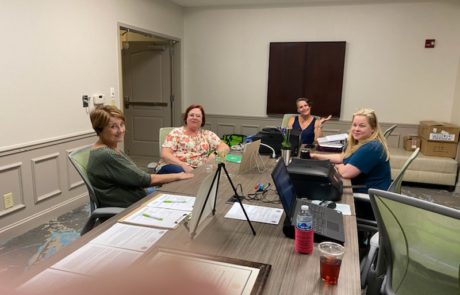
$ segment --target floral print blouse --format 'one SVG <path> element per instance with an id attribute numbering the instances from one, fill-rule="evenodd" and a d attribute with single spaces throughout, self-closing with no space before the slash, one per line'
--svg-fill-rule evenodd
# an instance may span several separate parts
<path id="1" fill-rule="evenodd" d="M 217 135 L 211 131 L 202 129 L 199 130 L 197 136 L 190 136 L 185 134 L 185 127 L 179 127 L 173 129 L 166 137 L 164 142 L 162 145 L 163 148 L 170 148 L 172 151 L 174 156 L 180 160 L 187 163 L 193 167 L 198 167 L 205 163 L 210 152 L 216 150 L 221 141 Z M 165 164 L 162 160 L 160 164 L 164 165 Z"/>

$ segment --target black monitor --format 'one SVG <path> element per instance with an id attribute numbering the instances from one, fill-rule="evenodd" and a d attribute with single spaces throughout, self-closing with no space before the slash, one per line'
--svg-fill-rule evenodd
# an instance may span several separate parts
<path id="1" fill-rule="evenodd" d="M 284 161 L 281 157 L 277 163 L 271 174 L 274 183 L 278 193 L 281 202 L 287 216 L 291 216 L 291 211 L 295 204 L 296 200 L 296 194 L 295 189 L 290 177 Z"/>

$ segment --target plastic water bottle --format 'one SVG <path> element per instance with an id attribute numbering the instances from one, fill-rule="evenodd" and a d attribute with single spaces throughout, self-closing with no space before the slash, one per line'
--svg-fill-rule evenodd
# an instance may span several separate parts
<path id="1" fill-rule="evenodd" d="M 295 237 L 295 252 L 305 254 L 310 254 L 313 252 L 314 244 L 314 232 L 312 226 L 312 217 L 310 213 L 308 205 L 302 205 L 299 213 L 296 218 Z"/>

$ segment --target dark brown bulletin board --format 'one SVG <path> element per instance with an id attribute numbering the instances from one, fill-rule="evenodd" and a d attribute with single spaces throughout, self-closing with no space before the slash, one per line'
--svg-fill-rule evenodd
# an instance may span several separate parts
<path id="1" fill-rule="evenodd" d="M 333 117 L 340 118 L 346 43 L 345 41 L 333 42 L 274 42 L 270 43 L 268 86 L 267 105 L 267 115 L 275 115 L 289 113 L 296 113 L 296 107 L 295 100 L 300 97 L 307 97 L 313 100 L 312 112 L 314 115 L 325 116 L 332 114 Z"/>

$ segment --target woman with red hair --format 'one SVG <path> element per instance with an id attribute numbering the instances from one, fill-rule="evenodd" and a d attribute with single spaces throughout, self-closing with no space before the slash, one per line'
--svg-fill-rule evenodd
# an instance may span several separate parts
<path id="1" fill-rule="evenodd" d="M 184 117 L 184 126 L 173 129 L 166 137 L 162 145 L 159 174 L 163 174 L 185 172 L 191 172 L 195 168 L 200 166 L 214 158 L 214 152 L 218 152 L 228 153 L 229 147 L 213 132 L 202 128 L 205 124 L 205 113 L 202 105 L 191 105 L 186 109 Z"/>

